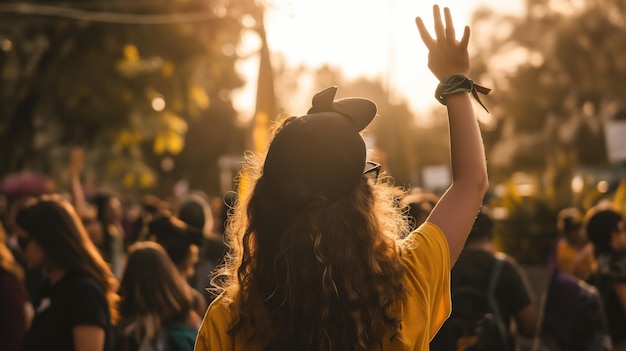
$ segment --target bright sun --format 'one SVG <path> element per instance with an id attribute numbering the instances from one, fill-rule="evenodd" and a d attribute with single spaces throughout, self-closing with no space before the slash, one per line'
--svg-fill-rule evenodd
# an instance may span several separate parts
<path id="1" fill-rule="evenodd" d="M 329 64 L 340 68 L 346 77 L 366 76 L 370 77 L 381 76 L 391 89 L 391 96 L 398 95 L 407 100 L 415 112 L 424 111 L 435 103 L 433 94 L 437 81 L 427 69 L 427 52 L 419 37 L 414 21 L 415 16 L 421 16 L 428 27 L 432 28 L 432 3 L 415 0 L 390 0 L 384 1 L 362 0 L 271 0 L 265 21 L 270 51 L 282 53 L 289 64 L 294 65 L 304 64 L 313 67 Z M 498 11 L 517 12 L 522 11 L 522 0 L 450 0 L 436 2 L 441 6 L 451 7 L 454 23 L 460 28 L 469 23 L 473 10 L 480 6 L 490 6 Z M 252 116 L 258 69 L 258 58 L 254 57 L 240 64 L 239 69 L 248 80 L 248 85 L 235 96 L 235 101 L 242 112 L 242 120 Z M 295 106 L 284 106 L 292 111 L 301 111 L 307 106 L 300 106 L 307 101 L 296 97 L 288 100 L 294 101 Z M 257 38 L 247 38 L 241 50 L 248 52 L 259 45 Z"/>

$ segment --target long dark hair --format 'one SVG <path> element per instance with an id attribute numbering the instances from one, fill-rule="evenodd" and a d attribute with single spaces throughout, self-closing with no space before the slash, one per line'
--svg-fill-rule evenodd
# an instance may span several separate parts
<path id="1" fill-rule="evenodd" d="M 182 279 L 162 246 L 152 241 L 134 243 L 129 249 L 128 260 L 121 282 L 119 293 L 121 297 L 120 309 L 121 315 L 121 327 L 124 338 L 133 340 L 139 344 L 145 339 L 155 344 L 160 331 L 171 322 L 185 322 L 192 310 L 192 301 L 189 291 L 185 289 Z"/>
<path id="2" fill-rule="evenodd" d="M 86 231 L 72 206 L 68 203 L 54 197 L 46 196 L 38 199 L 32 199 L 26 202 L 25 206 L 18 211 L 16 217 L 16 224 L 27 232 L 29 236 L 41 246 L 45 252 L 48 264 L 54 265 L 69 273 L 81 273 L 93 278 L 104 292 L 108 301 L 112 324 L 118 320 L 117 305 L 119 298 L 116 292 L 118 282 L 111 270 L 87 235 Z"/>
<path id="3" fill-rule="evenodd" d="M 237 302 L 230 305 L 236 316 L 229 330 L 232 335 L 240 332 L 243 337 L 262 343 L 267 350 L 289 349 L 298 350 L 370 350 L 379 347 L 385 336 L 393 338 L 399 335 L 402 322 L 392 309 L 406 294 L 403 282 L 404 269 L 396 241 L 406 233 L 408 227 L 396 201 L 403 194 L 397 189 L 381 179 L 376 185 L 364 178 L 349 195 L 325 208 L 303 213 L 293 212 L 277 205 L 261 174 L 262 158 L 248 155 L 242 174 L 239 197 L 227 231 L 227 241 L 231 249 L 219 274 L 213 280 L 226 301 Z"/>
<path id="4" fill-rule="evenodd" d="M 113 238 L 113 234 L 111 231 L 109 220 L 107 217 L 111 201 L 116 197 L 111 194 L 102 192 L 104 193 L 99 193 L 94 197 L 93 201 L 96 208 L 96 217 L 102 229 L 103 241 L 99 248 L 106 262 L 112 262 L 113 250 L 112 246 Z"/>

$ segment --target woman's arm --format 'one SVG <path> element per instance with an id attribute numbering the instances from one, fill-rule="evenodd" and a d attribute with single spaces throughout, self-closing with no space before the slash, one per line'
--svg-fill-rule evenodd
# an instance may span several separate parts
<path id="1" fill-rule="evenodd" d="M 78 351 L 101 351 L 104 349 L 105 341 L 105 332 L 103 328 L 99 326 L 95 325 L 79 325 L 74 327 L 73 331 L 75 350 Z"/>
<path id="2" fill-rule="evenodd" d="M 77 212 L 81 217 L 85 215 L 88 209 L 88 205 L 85 199 L 81 182 L 80 175 L 84 166 L 83 160 L 84 156 L 83 150 L 79 148 L 76 148 L 71 151 L 69 164 L 70 180 L 70 189 L 73 204 Z"/>
<path id="3" fill-rule="evenodd" d="M 434 223 L 442 230 L 447 239 L 450 250 L 451 266 L 455 262 L 462 249 L 480 208 L 485 193 L 488 187 L 488 181 L 485 160 L 485 154 L 481 135 L 468 91 L 447 96 L 446 103 L 448 111 L 452 174 L 453 182 L 432 211 L 427 221 Z M 429 67 L 433 74 L 441 80 L 451 75 L 467 75 L 469 71 L 469 55 L 467 49 L 470 34 L 469 27 L 465 27 L 463 36 L 460 42 L 455 39 L 455 33 L 449 9 L 444 8 L 445 22 L 444 29 L 439 8 L 436 4 L 433 9 L 436 39 L 432 38 L 419 17 L 415 20 L 422 39 L 429 50 Z"/>

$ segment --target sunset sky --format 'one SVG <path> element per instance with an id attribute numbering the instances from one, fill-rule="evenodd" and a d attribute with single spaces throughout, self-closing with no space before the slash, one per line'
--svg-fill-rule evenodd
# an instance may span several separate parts
<path id="1" fill-rule="evenodd" d="M 423 111 L 437 102 L 433 96 L 437 81 L 427 69 L 427 52 L 419 37 L 414 21 L 415 16 L 422 16 L 428 27 L 432 28 L 432 3 L 419 0 L 388 0 L 384 1 L 362 0 L 272 0 L 267 12 L 265 21 L 270 51 L 284 55 L 289 64 L 295 66 L 303 63 L 312 67 L 328 64 L 341 68 L 346 77 L 365 76 L 369 77 L 382 76 L 391 88 L 392 97 L 400 95 L 407 99 L 415 112 Z M 447 6 L 451 8 L 455 25 L 459 28 L 470 23 L 471 13 L 480 6 L 488 6 L 499 12 L 522 13 L 523 0 L 450 0 L 437 2 L 441 6 Z M 248 80 L 248 85 L 235 96 L 237 104 L 244 116 L 252 116 L 259 58 L 254 57 L 240 64 L 239 68 Z M 296 112 L 308 107 L 300 105 L 308 103 L 301 97 L 295 97 L 293 106 L 285 106 L 289 111 Z M 258 47 L 258 39 L 251 35 L 241 49 L 245 53 L 251 47 Z M 471 33 L 475 36 L 487 33 Z"/>

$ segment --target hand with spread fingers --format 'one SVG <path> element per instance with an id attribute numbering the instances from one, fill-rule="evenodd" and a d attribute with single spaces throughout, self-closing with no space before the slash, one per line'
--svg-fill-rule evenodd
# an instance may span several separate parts
<path id="1" fill-rule="evenodd" d="M 484 194 L 488 188 L 488 180 L 485 162 L 485 154 L 479 127 L 473 109 L 471 100 L 472 96 L 484 107 L 477 93 L 487 94 L 490 90 L 476 84 L 467 77 L 470 67 L 469 55 L 467 50 L 470 33 L 469 27 L 465 27 L 461 41 L 456 40 L 454 27 L 449 8 L 444 8 L 445 27 L 439 6 L 435 5 L 433 9 L 435 38 L 430 35 L 421 18 L 416 17 L 416 24 L 422 39 L 429 51 L 428 66 L 431 71 L 440 81 L 435 91 L 435 97 L 439 102 L 447 107 L 449 125 L 451 168 L 453 181 L 430 214 L 426 221 L 436 224 L 442 230 L 448 241 L 451 263 L 453 265 L 461 251 L 481 206 Z M 454 216 L 456 221 L 450 221 L 450 216 Z"/>
<path id="2" fill-rule="evenodd" d="M 455 31 L 450 11 L 447 7 L 444 8 L 445 28 L 441 17 L 440 9 L 438 5 L 433 5 L 434 26 L 436 39 L 433 39 L 420 17 L 415 20 L 421 37 L 424 43 L 429 50 L 428 63 L 428 67 L 439 80 L 452 75 L 468 75 L 470 66 L 469 62 L 468 45 L 470 33 L 470 28 L 466 25 L 460 42 L 456 40 Z"/>

